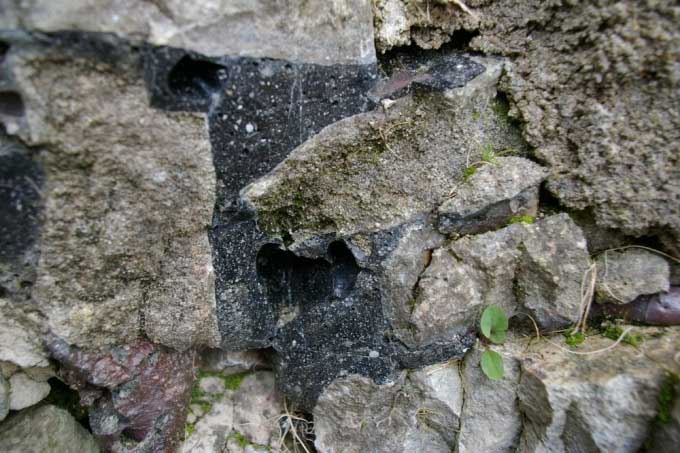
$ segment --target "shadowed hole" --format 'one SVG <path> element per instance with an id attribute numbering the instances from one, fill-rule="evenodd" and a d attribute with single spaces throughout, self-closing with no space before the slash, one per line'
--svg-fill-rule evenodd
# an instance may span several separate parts
<path id="1" fill-rule="evenodd" d="M 269 299 L 278 306 L 295 304 L 306 305 L 314 305 L 327 302 L 334 298 L 342 299 L 348 296 L 354 288 L 358 274 L 360 270 L 351 252 L 343 242 L 337 241 L 330 244 L 328 251 L 329 260 L 321 258 L 313 259 L 300 257 L 288 251 L 280 249 L 277 244 L 266 244 L 260 249 L 257 259 L 257 269 L 258 275 L 266 286 Z"/>
<path id="2" fill-rule="evenodd" d="M 24 105 L 20 95 L 18 93 L 11 91 L 0 92 L 0 114 L 8 116 L 19 117 L 24 116 Z"/>
<path id="3" fill-rule="evenodd" d="M 171 70 L 168 76 L 168 85 L 171 91 L 177 95 L 192 97 L 200 97 L 209 96 L 213 93 L 219 91 L 221 86 L 222 81 L 226 76 L 226 69 L 222 66 L 208 61 L 195 59 L 185 55 Z"/>

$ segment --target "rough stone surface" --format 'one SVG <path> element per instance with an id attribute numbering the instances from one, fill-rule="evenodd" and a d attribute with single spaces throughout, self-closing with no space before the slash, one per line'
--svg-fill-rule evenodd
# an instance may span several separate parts
<path id="1" fill-rule="evenodd" d="M 40 367 L 49 365 L 47 354 L 39 339 L 39 330 L 35 328 L 35 323 L 26 320 L 13 306 L 13 302 L 7 299 L 0 298 L 0 361 L 10 362 L 21 367 Z"/>
<path id="2" fill-rule="evenodd" d="M 36 246 L 42 206 L 40 193 L 44 178 L 40 164 L 36 161 L 34 153 L 18 141 L 1 132 L 0 137 L 0 299 L 9 299 L 24 304 L 29 297 L 30 288 L 35 279 L 35 267 L 38 257 Z M 4 124 L 7 131 L 17 129 L 21 111 L 10 117 L 3 115 L 4 108 L 0 106 L 0 123 Z M 8 352 L 11 336 L 0 341 L 0 349 Z M 12 93 L 12 86 L 4 80 L 0 71 L 0 86 Z M 10 329 L 7 325 L 5 329 L 0 329 L 0 336 L 6 331 L 8 336 Z M 3 306 L 3 314 L 9 316 Z M 0 98 L 0 104 L 4 103 Z"/>
<path id="3" fill-rule="evenodd" d="M 549 345 L 535 349 L 522 360 L 522 373 L 518 392 L 520 409 L 526 418 L 519 451 L 610 451 L 635 452 L 642 446 L 648 434 L 650 425 L 657 413 L 657 398 L 666 374 L 666 369 L 676 373 L 680 368 L 680 364 L 675 357 L 678 333 L 676 329 L 664 331 L 661 337 L 646 339 L 640 352 L 628 345 L 621 345 L 615 352 L 590 355 L 575 355 L 560 351 Z M 591 336 L 584 345 L 590 350 L 597 350 L 613 344 L 610 339 Z"/>
<path id="4" fill-rule="evenodd" d="M 11 376 L 9 380 L 10 392 L 10 410 L 20 410 L 36 404 L 47 396 L 50 391 L 50 385 L 46 382 L 40 382 L 33 379 L 23 372 L 19 372 Z"/>
<path id="5" fill-rule="evenodd" d="M 195 354 L 193 350 L 178 352 L 153 344 L 145 340 L 138 340 L 125 346 L 113 347 L 103 351 L 82 350 L 67 344 L 62 340 L 54 338 L 47 342 L 51 353 L 62 365 L 60 372 L 65 381 L 80 392 L 82 403 L 89 406 L 89 422 L 93 432 L 102 446 L 111 451 L 174 451 L 177 447 L 182 434 L 194 376 Z"/>
<path id="6" fill-rule="evenodd" d="M 189 5 L 180 0 L 163 0 L 151 2 L 141 2 L 134 0 L 96 0 L 83 4 L 59 0 L 6 0 L 0 6 L 0 28 L 22 28 L 51 32 L 70 30 L 114 33 L 122 37 L 149 43 L 183 48 L 211 56 L 236 55 L 278 58 L 322 64 L 345 63 L 371 63 L 375 61 L 372 19 L 369 0 L 336 0 L 288 1 L 283 4 L 274 0 L 241 1 L 221 0 L 202 0 Z"/>
<path id="7" fill-rule="evenodd" d="M 522 428 L 522 419 L 517 400 L 517 389 L 521 373 L 520 360 L 524 347 L 524 342 L 511 334 L 503 345 L 495 345 L 491 348 L 503 356 L 504 376 L 500 381 L 491 381 L 483 373 L 480 366 L 480 358 L 484 348 L 478 343 L 461 364 L 461 375 L 463 384 L 464 400 L 457 439 L 457 451 L 461 453 L 474 453 L 479 452 L 498 453 L 511 451 L 517 445 Z"/>
<path id="8" fill-rule="evenodd" d="M 466 1 L 473 14 L 467 14 L 453 2 L 443 0 L 406 2 L 399 0 L 376 0 L 374 4 L 378 50 L 413 41 L 423 48 L 437 47 L 456 36 L 455 31 L 465 30 L 471 49 L 509 56 L 514 60 L 504 79 L 504 89 L 514 102 L 511 113 L 522 120 L 526 139 L 553 171 L 546 186 L 567 206 L 579 209 L 591 207 L 599 225 L 638 234 L 657 228 L 665 229 L 677 238 L 680 231 L 680 173 L 678 139 L 680 101 L 676 95 L 680 78 L 677 60 L 680 32 L 676 26 L 680 13 L 675 3 L 626 1 L 613 3 L 546 2 L 539 0 L 489 1 Z"/>
<path id="9" fill-rule="evenodd" d="M 443 340 L 475 325 L 484 307 L 493 304 L 501 306 L 509 316 L 519 312 L 527 312 L 543 327 L 565 326 L 576 319 L 581 298 L 580 293 L 581 278 L 588 267 L 589 259 L 585 241 L 579 229 L 565 213 L 545 218 L 534 224 L 514 224 L 500 230 L 475 236 L 467 236 L 433 252 L 431 263 L 420 277 L 415 303 L 410 320 L 416 330 L 413 337 L 422 344 Z"/>
<path id="10" fill-rule="evenodd" d="M 100 450 L 91 434 L 84 429 L 66 410 L 50 405 L 46 405 L 23 411 L 7 419 L 0 427 L 0 442 L 3 452 L 12 453 L 41 452 L 68 452 L 75 451 L 85 453 L 98 453 Z"/>
<path id="11" fill-rule="evenodd" d="M 640 248 L 630 248 L 620 251 L 606 251 L 597 258 L 598 276 L 595 290 L 598 301 L 624 304 L 632 301 L 642 295 L 648 295 L 669 290 L 669 266 L 667 261 L 657 254 Z"/>
<path id="12" fill-rule="evenodd" d="M 439 229 L 442 233 L 473 234 L 485 232 L 505 226 L 515 216 L 535 216 L 538 208 L 539 185 L 547 175 L 547 171 L 540 166 L 526 159 L 517 157 L 497 157 L 483 163 L 455 193 L 454 197 L 444 202 L 439 208 Z"/>
<path id="13" fill-rule="evenodd" d="M 191 413 L 194 417 L 191 432 L 187 432 L 187 436 L 179 450 L 183 452 L 211 452 L 236 451 L 237 445 L 230 445 L 229 440 L 234 438 L 241 439 L 237 444 L 250 444 L 245 446 L 269 448 L 277 448 L 279 440 L 277 418 L 283 411 L 283 400 L 281 394 L 276 390 L 274 374 L 270 372 L 257 372 L 246 375 L 236 388 L 224 388 L 223 374 L 201 378 L 198 385 L 204 392 L 192 398 Z M 221 385 L 216 386 L 210 381 L 216 379 Z"/>
<path id="14" fill-rule="evenodd" d="M 669 409 L 668 419 L 663 422 L 657 422 L 649 441 L 645 443 L 649 451 L 672 452 L 680 443 L 680 398 L 677 396 L 680 395 L 680 385 L 676 382 L 673 390 L 675 393 L 675 401 Z"/>
<path id="15" fill-rule="evenodd" d="M 7 415 L 10 409 L 10 389 L 9 384 L 1 372 L 0 375 L 0 421 L 2 421 Z"/>
<path id="16" fill-rule="evenodd" d="M 213 244 L 219 252 L 216 258 L 218 309 L 223 348 L 266 347 L 273 345 L 277 353 L 275 364 L 283 392 L 310 411 L 319 392 L 339 375 L 357 373 L 373 377 L 377 382 L 389 378 L 398 366 L 420 366 L 460 355 L 468 347 L 470 335 L 461 335 L 458 341 L 439 344 L 429 350 L 405 351 L 390 341 L 389 329 L 382 304 L 393 304 L 377 285 L 379 281 L 395 283 L 399 277 L 388 277 L 382 264 L 394 249 L 396 240 L 413 228 L 425 228 L 427 214 L 434 210 L 455 183 L 460 181 L 466 153 L 480 156 L 483 143 L 498 149 L 514 148 L 519 153 L 527 153 L 515 126 L 497 112 L 502 100 L 496 99 L 495 86 L 504 64 L 501 60 L 475 61 L 455 53 L 438 55 L 436 64 L 425 65 L 425 74 L 410 74 L 405 83 L 399 82 L 400 72 L 393 68 L 380 88 L 364 95 L 376 100 L 403 95 L 386 108 L 341 119 L 312 136 L 271 172 L 274 163 L 288 155 L 292 141 L 271 142 L 277 155 L 262 168 L 252 168 L 233 159 L 223 127 L 230 124 L 256 124 L 244 117 L 242 122 L 215 115 L 216 161 L 225 164 L 218 173 L 219 185 Z M 407 188 L 422 192 L 421 200 L 414 198 L 409 206 L 389 206 L 397 199 L 402 205 Z M 363 106 L 353 100 L 335 115 L 346 116 L 372 105 L 367 100 Z M 300 132 L 306 139 L 324 123 L 317 121 Z M 392 178 L 405 181 L 406 186 L 395 193 Z M 417 62 L 397 56 L 406 68 L 415 68 Z M 462 150 L 450 153 L 451 140 L 461 144 Z M 265 140 L 272 129 L 257 125 Z M 408 301 L 400 307 L 392 307 L 384 311 L 399 311 Z M 347 92 L 338 86 L 338 97 Z M 375 187 L 364 191 L 371 180 Z"/>
<path id="17" fill-rule="evenodd" d="M 57 47 L 33 48 L 15 43 L 6 58 L 26 105 L 27 127 L 19 132 L 25 142 L 41 148 L 40 160 L 47 181 L 43 187 L 44 221 L 41 232 L 41 250 L 33 296 L 50 329 L 73 344 L 90 347 L 125 342 L 143 332 L 156 341 L 182 349 L 195 344 L 216 345 L 219 339 L 215 319 L 212 259 L 207 233 L 214 202 L 214 174 L 205 119 L 199 115 L 160 112 L 148 106 L 140 71 L 134 76 L 137 63 L 129 57 L 113 65 L 68 55 Z"/>
<path id="18" fill-rule="evenodd" d="M 438 49 L 444 44 L 453 40 L 454 44 L 459 44 L 453 35 L 456 31 L 464 30 L 469 22 L 476 23 L 472 17 L 468 18 L 466 13 L 455 2 L 447 0 L 417 0 L 413 1 L 401 0 L 373 0 L 373 8 L 376 31 L 376 46 L 379 51 L 384 52 L 392 48 L 414 44 L 424 49 Z M 474 2 L 467 1 L 463 4 L 474 4 Z"/>
<path id="19" fill-rule="evenodd" d="M 449 364 L 437 364 L 410 375 L 403 373 L 393 382 L 379 386 L 364 377 L 354 375 L 339 379 L 327 387 L 321 396 L 314 412 L 316 438 L 315 445 L 317 450 L 330 453 L 347 452 L 387 452 L 420 450 L 431 452 L 447 452 L 451 451 L 462 403 L 462 388 L 457 366 Z"/>
<path id="20" fill-rule="evenodd" d="M 293 242 L 302 242 L 310 237 L 331 233 L 346 236 L 362 231 L 375 231 L 393 227 L 435 207 L 445 200 L 460 180 L 469 159 L 478 159 L 485 148 L 498 152 L 510 148 L 520 152 L 525 149 L 520 138 L 513 135 L 506 118 L 496 114 L 500 101 L 495 99 L 495 84 L 503 63 L 489 61 L 489 75 L 483 84 L 451 90 L 446 96 L 436 93 L 398 99 L 386 110 L 357 115 L 333 124 L 299 147 L 283 162 L 267 175 L 245 188 L 241 196 L 257 213 L 258 226 L 271 235 L 291 238 Z M 460 71 L 469 72 L 469 81 L 478 74 L 475 63 L 469 60 L 460 62 Z"/>

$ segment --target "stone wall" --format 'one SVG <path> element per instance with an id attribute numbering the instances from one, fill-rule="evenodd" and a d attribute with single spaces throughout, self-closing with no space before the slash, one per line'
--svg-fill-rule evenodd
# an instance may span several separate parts
<path id="1" fill-rule="evenodd" d="M 666 2 L 435 0 L 82 1 L 0 0 L 0 451 L 225 452 L 294 451 L 344 452 L 472 452 L 672 451 L 680 436 L 680 185 L 680 8 Z M 480 330 L 480 316 L 488 306 L 498 306 L 509 320 L 507 339 L 492 345 Z M 501 355 L 504 370 L 499 380 L 488 378 L 479 362 L 489 349 Z"/>

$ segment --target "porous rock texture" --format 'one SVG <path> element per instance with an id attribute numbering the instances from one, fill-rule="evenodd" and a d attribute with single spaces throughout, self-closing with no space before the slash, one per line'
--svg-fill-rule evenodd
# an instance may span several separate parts
<path id="1" fill-rule="evenodd" d="M 329 452 L 510 452 L 671 451 L 678 438 L 679 240 L 678 7 L 668 2 L 537 0 L 309 0 L 273 1 L 0 0 L 0 351 L 0 451 L 217 452 L 310 451 Z M 480 313 L 495 304 L 510 318 L 507 340 L 493 345 L 479 332 Z M 489 348 L 503 357 L 503 377 L 492 381 L 479 365 Z M 659 326 L 627 326 L 625 321 Z"/>
<path id="2" fill-rule="evenodd" d="M 498 229 L 514 219 L 525 217 L 532 217 L 536 216 L 539 200 L 539 185 L 547 175 L 547 171 L 530 160 L 518 157 L 491 157 L 477 164 L 481 167 L 468 167 L 476 170 L 468 178 L 467 183 L 460 186 L 450 199 L 446 200 L 438 209 L 439 217 L 438 229 L 445 234 L 475 234 Z"/>
<path id="3" fill-rule="evenodd" d="M 32 295 L 54 333 L 78 346 L 96 347 L 120 343 L 144 333 L 157 342 L 183 349 L 196 344 L 217 345 L 218 339 L 215 317 L 212 259 L 207 233 L 214 202 L 214 175 L 207 132 L 203 118 L 195 114 L 159 112 L 148 107 L 144 84 L 124 70 L 137 64 L 134 60 L 107 63 L 69 57 L 57 49 L 23 48 L 17 42 L 4 61 L 25 103 L 27 125 L 18 132 L 27 144 L 40 148 L 40 162 L 46 181 L 41 191 L 44 221 L 41 230 L 41 246 Z M 174 221 L 166 222 L 170 212 Z"/>
<path id="4" fill-rule="evenodd" d="M 462 401 L 462 389 L 456 364 L 441 364 L 410 373 L 404 372 L 391 383 L 378 386 L 366 378 L 355 375 L 340 379 L 328 386 L 319 400 L 314 412 L 316 436 L 315 446 L 320 451 L 332 452 L 395 451 L 411 451 L 415 449 L 436 452 L 450 452 L 455 438 L 455 428 L 459 423 Z"/>
<path id="5" fill-rule="evenodd" d="M 446 0 L 376 0 L 373 5 L 376 16 L 376 44 L 379 51 L 413 42 L 422 48 L 438 48 L 445 42 L 466 39 L 473 50 L 511 57 L 512 61 L 503 77 L 503 89 L 512 101 L 511 115 L 521 120 L 525 137 L 539 159 L 551 167 L 548 189 L 566 206 L 579 209 L 591 207 L 599 225 L 623 230 L 635 235 L 662 228 L 675 239 L 668 240 L 675 249 L 680 231 L 680 164 L 678 102 L 680 31 L 677 26 L 680 10 L 674 2 L 594 2 L 526 0 L 472 0 L 461 2 Z M 468 6 L 470 13 L 461 8 L 460 2 Z"/>

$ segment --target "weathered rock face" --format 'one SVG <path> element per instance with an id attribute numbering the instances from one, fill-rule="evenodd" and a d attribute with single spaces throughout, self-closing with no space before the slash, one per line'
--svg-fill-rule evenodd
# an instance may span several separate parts
<path id="1" fill-rule="evenodd" d="M 369 0 L 291 1 L 282 4 L 274 0 L 241 1 L 217 0 L 202 0 L 189 5 L 180 0 L 164 0 L 152 2 L 140 2 L 133 0 L 110 0 L 92 1 L 85 5 L 64 1 L 39 0 L 21 1 L 7 0 L 0 7 L 0 28 L 22 28 L 50 32 L 69 30 L 115 33 L 121 37 L 144 41 L 154 44 L 183 48 L 210 56 L 241 55 L 278 58 L 322 64 L 337 63 L 371 63 L 375 61 L 372 19 Z"/>
<path id="2" fill-rule="evenodd" d="M 585 241 L 579 229 L 565 213 L 545 218 L 535 224 L 514 224 L 498 231 L 463 238 L 433 252 L 431 262 L 419 279 L 411 321 L 415 329 L 414 340 L 421 344 L 447 340 L 474 325 L 484 307 L 493 304 L 503 307 L 509 316 L 522 312 L 530 314 L 540 326 L 548 328 L 567 325 L 578 318 L 581 299 L 581 280 L 590 263 Z"/>
<path id="3" fill-rule="evenodd" d="M 594 355 L 578 355 L 542 350 L 530 355 L 523 360 L 519 391 L 520 410 L 527 418 L 520 445 L 522 451 L 637 451 L 645 441 L 652 421 L 657 414 L 657 400 L 668 368 L 673 374 L 678 372 L 678 361 L 673 358 L 678 339 L 676 331 L 666 331 L 661 338 L 651 338 L 642 345 L 642 355 L 629 346 L 623 346 L 613 352 Z M 611 344 L 609 339 L 590 338 L 587 345 L 594 350 L 601 349 Z"/>
<path id="4" fill-rule="evenodd" d="M 467 183 L 460 186 L 452 198 L 444 202 L 439 208 L 439 231 L 445 234 L 475 234 L 501 228 L 514 218 L 525 216 L 534 217 L 537 212 L 539 197 L 539 184 L 547 175 L 546 170 L 526 159 L 515 157 L 489 157 L 488 162 L 483 161 L 478 171 L 474 166 L 475 171 L 468 179 Z"/>
<path id="5" fill-rule="evenodd" d="M 662 326 L 680 324 L 680 288 L 676 283 L 679 228 L 678 193 L 678 9 L 668 3 L 458 0 L 175 1 L 92 0 L 83 5 L 59 0 L 6 0 L 0 4 L 0 323 L 0 444 L 19 451 L 62 449 L 61 444 L 42 445 L 53 431 L 33 419 L 59 419 L 46 404 L 61 404 L 87 425 L 103 450 L 119 452 L 259 452 L 296 447 L 292 428 L 320 452 L 477 451 L 505 452 L 666 450 L 677 438 L 678 327 L 647 329 L 617 345 L 591 328 L 566 340 L 548 332 L 571 327 L 593 298 L 591 326 L 603 316 Z M 495 303 L 510 317 L 511 330 L 504 345 L 489 345 L 479 332 L 481 310 Z M 499 381 L 488 380 L 478 364 L 486 348 L 501 353 L 505 372 Z M 56 440 L 89 452 L 91 436 L 71 427 Z M 606 323 L 604 336 L 619 337 L 619 324 Z M 64 388 L 64 382 L 77 390 L 83 409 Z M 642 252 L 640 246 L 662 248 L 665 255 Z M 373 39 L 381 52 L 396 47 L 377 61 Z M 470 55 L 453 49 L 478 50 L 488 56 Z M 522 337 L 534 327 L 539 338 Z M 74 426 L 68 417 L 54 426 Z M 42 431 L 33 440 L 29 424 Z"/>
<path id="6" fill-rule="evenodd" d="M 159 112 L 148 107 L 142 78 L 133 79 L 135 59 L 111 64 L 70 56 L 56 48 L 23 47 L 17 43 L 5 58 L 26 107 L 26 127 L 19 132 L 25 143 L 41 148 L 39 159 L 46 181 L 41 191 L 44 208 L 40 253 L 32 295 L 51 331 L 75 345 L 94 347 L 125 342 L 143 332 L 155 341 L 182 349 L 195 344 L 216 345 L 218 340 L 215 318 L 212 260 L 207 233 L 214 202 L 214 173 L 206 127 L 200 115 Z"/>
<path id="7" fill-rule="evenodd" d="M 461 365 L 461 376 L 464 395 L 460 426 L 457 436 L 457 451 L 462 453 L 483 452 L 510 452 L 517 445 L 522 428 L 522 420 L 517 401 L 517 388 L 522 371 L 520 361 L 524 347 L 523 341 L 519 338 L 511 336 L 504 345 L 494 346 L 494 350 L 503 356 L 504 376 L 500 381 L 491 381 L 483 374 L 480 365 L 480 359 L 483 347 L 479 344 L 467 355 Z"/>
<path id="8" fill-rule="evenodd" d="M 632 301 L 642 295 L 646 295 L 669 291 L 669 266 L 666 260 L 660 256 L 644 249 L 633 248 L 620 251 L 604 251 L 597 260 L 598 270 L 598 278 L 595 290 L 599 301 L 625 304 Z"/>
<path id="9" fill-rule="evenodd" d="M 315 446 L 321 452 L 365 452 L 411 451 L 416 448 L 434 452 L 450 452 L 458 425 L 462 402 L 462 390 L 457 365 L 445 364 L 425 368 L 410 374 L 402 373 L 393 383 L 377 386 L 366 378 L 355 375 L 339 379 L 325 389 L 314 411 L 316 437 Z"/>
<path id="10" fill-rule="evenodd" d="M 205 452 L 240 451 L 234 447 L 250 447 L 267 449 L 279 447 L 279 416 L 284 413 L 282 395 L 275 389 L 274 373 L 263 371 L 246 375 L 228 377 L 220 373 L 212 373 L 199 379 L 197 383 L 198 389 L 192 398 L 186 438 L 179 451 L 188 452 Z"/>
<path id="11" fill-rule="evenodd" d="M 11 376 L 8 381 L 10 388 L 9 408 L 12 410 L 20 410 L 33 405 L 45 398 L 50 393 L 50 385 L 46 382 L 37 381 L 33 379 L 25 373 L 20 372 Z"/>
<path id="12" fill-rule="evenodd" d="M 0 421 L 6 417 L 9 412 L 10 408 L 10 391 L 9 384 L 2 374 L 0 372 Z"/>
<path id="13" fill-rule="evenodd" d="M 453 191 L 471 160 L 478 161 L 483 151 L 521 153 L 525 151 L 522 141 L 506 123 L 507 119 L 497 113 L 502 101 L 496 99 L 495 84 L 503 66 L 501 61 L 485 60 L 486 68 L 471 60 L 454 54 L 433 70 L 458 74 L 463 79 L 450 92 L 409 96 L 388 104 L 389 108 L 351 117 L 333 124 L 302 145 L 272 172 L 244 189 L 241 196 L 257 213 L 258 225 L 269 234 L 293 241 L 293 248 L 311 237 L 332 234 L 342 236 L 388 229 L 406 222 L 423 213 L 430 212 Z M 466 85 L 481 74 L 480 81 Z"/>
<path id="14" fill-rule="evenodd" d="M 504 345 L 491 346 L 504 357 L 505 376 L 499 381 L 491 381 L 482 374 L 479 363 L 482 346 L 478 344 L 462 363 L 451 362 L 432 366 L 406 375 L 389 384 L 377 386 L 364 378 L 352 376 L 338 380 L 325 389 L 314 412 L 317 436 L 316 446 L 319 451 L 371 451 L 378 452 L 409 451 L 419 446 L 427 451 L 508 452 L 556 451 L 638 451 L 650 434 L 650 426 L 660 446 L 674 435 L 673 404 L 664 403 L 665 424 L 654 420 L 661 409 L 658 405 L 662 394 L 668 398 L 669 373 L 678 373 L 678 362 L 673 358 L 678 338 L 677 330 L 641 329 L 646 339 L 639 349 L 620 344 L 614 351 L 583 355 L 575 355 L 585 350 L 564 351 L 545 341 L 511 335 Z M 610 339 L 592 336 L 583 345 L 590 351 L 596 351 L 614 344 Z M 422 379 L 439 384 L 423 385 Z M 450 439 L 436 436 L 448 432 Z M 561 341 L 554 336 L 549 341 Z"/>
<path id="15" fill-rule="evenodd" d="M 47 405 L 25 411 L 10 418 L 0 426 L 0 444 L 5 452 L 14 453 L 53 451 L 77 451 L 85 453 L 98 453 L 100 450 L 92 436 L 65 410 L 52 405 Z"/>
<path id="16" fill-rule="evenodd" d="M 458 2 L 444 0 L 426 1 L 378 0 L 373 3 L 376 20 L 376 45 L 380 51 L 411 42 L 425 48 L 436 48 L 463 35 L 475 50 L 514 57 L 504 80 L 504 89 L 513 101 L 511 114 L 523 120 L 525 136 L 539 158 L 552 168 L 547 187 L 567 206 L 580 209 L 591 206 L 599 225 L 639 234 L 658 227 L 672 231 L 676 240 L 680 229 L 678 155 L 678 98 L 675 94 L 680 80 L 676 62 L 680 32 L 676 26 L 679 12 L 672 3 L 642 3 L 631 1 L 593 5 L 569 2 L 519 1 L 467 1 L 471 13 L 465 12 Z"/>
<path id="17" fill-rule="evenodd" d="M 93 432 L 102 446 L 111 451 L 125 451 L 129 449 L 141 451 L 175 451 L 182 434 L 194 376 L 195 354 L 193 350 L 178 352 L 153 344 L 145 340 L 139 340 L 124 346 L 111 348 L 107 351 L 96 352 L 78 349 L 59 339 L 53 338 L 48 344 L 52 354 L 62 365 L 61 373 L 66 382 L 81 392 L 81 402 L 90 407 L 89 420 Z"/>

